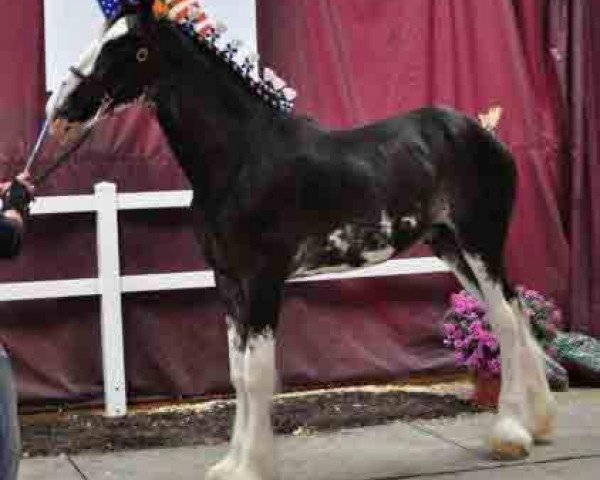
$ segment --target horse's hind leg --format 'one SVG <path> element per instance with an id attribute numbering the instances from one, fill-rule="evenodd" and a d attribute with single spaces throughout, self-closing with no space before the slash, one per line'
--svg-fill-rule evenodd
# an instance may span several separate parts
<path id="1" fill-rule="evenodd" d="M 522 353 L 528 346 L 525 332 L 509 303 L 503 279 L 491 274 L 492 268 L 482 257 L 464 252 L 464 258 L 477 280 L 479 289 L 487 307 L 487 315 L 493 329 L 499 338 L 501 353 L 501 389 L 499 401 L 498 418 L 491 432 L 490 445 L 493 455 L 502 458 L 518 458 L 527 455 L 532 445 L 533 421 L 528 403 L 527 387 L 525 376 L 525 367 Z"/>
<path id="2" fill-rule="evenodd" d="M 502 353 L 502 386 L 499 404 L 499 417 L 492 431 L 490 445 L 495 456 L 506 458 L 522 457 L 529 451 L 533 439 L 549 432 L 553 415 L 552 402 L 540 357 L 524 317 L 515 314 L 516 296 L 504 278 L 501 251 L 503 241 L 497 242 L 497 249 L 486 245 L 479 249 L 475 248 L 477 237 L 471 235 L 466 246 L 460 241 L 455 228 L 448 225 L 436 225 L 433 231 L 431 242 L 434 252 L 448 264 L 464 287 L 486 303 L 488 310 L 488 317 L 500 341 Z"/>
<path id="3" fill-rule="evenodd" d="M 533 421 L 531 433 L 536 442 L 548 442 L 553 434 L 555 419 L 558 408 L 556 401 L 551 391 L 547 380 L 544 362 L 545 354 L 530 332 L 529 322 L 519 299 L 516 297 L 511 300 L 511 306 L 515 315 L 519 321 L 519 325 L 521 329 L 521 337 L 525 339 L 525 344 L 522 351 L 526 385 L 528 398 L 527 399 Z"/>

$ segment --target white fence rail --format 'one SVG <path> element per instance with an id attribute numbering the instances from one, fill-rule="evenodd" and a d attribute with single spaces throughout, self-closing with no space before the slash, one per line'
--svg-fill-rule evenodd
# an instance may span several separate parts
<path id="1" fill-rule="evenodd" d="M 110 183 L 100 183 L 95 186 L 95 195 L 39 197 L 32 206 L 32 215 L 66 214 L 87 212 L 96 214 L 98 269 L 98 277 L 66 280 L 7 283 L 0 284 L 0 301 L 17 301 L 43 299 L 94 296 L 101 296 L 101 325 L 103 372 L 105 395 L 105 414 L 112 417 L 126 415 L 127 403 L 122 324 L 122 297 L 123 293 L 189 289 L 214 287 L 213 273 L 209 270 L 162 274 L 131 275 L 123 276 L 120 271 L 118 213 L 124 210 L 184 208 L 189 206 L 192 196 L 191 191 L 173 191 L 129 193 L 118 194 L 115 184 Z M 312 277 L 291 280 L 295 282 L 317 281 L 427 273 L 448 272 L 447 266 L 434 257 L 391 260 L 383 264 L 341 273 L 316 275 Z"/>

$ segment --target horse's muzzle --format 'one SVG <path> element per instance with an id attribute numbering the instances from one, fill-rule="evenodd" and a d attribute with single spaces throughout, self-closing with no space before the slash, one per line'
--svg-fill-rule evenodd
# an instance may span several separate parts
<path id="1" fill-rule="evenodd" d="M 52 122 L 50 130 L 52 135 L 63 145 L 65 145 L 79 137 L 84 128 L 84 124 L 81 122 L 75 122 L 62 118 L 57 118 Z"/>

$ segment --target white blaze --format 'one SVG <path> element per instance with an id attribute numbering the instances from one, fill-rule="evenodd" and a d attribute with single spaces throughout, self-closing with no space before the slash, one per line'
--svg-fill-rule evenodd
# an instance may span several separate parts
<path id="1" fill-rule="evenodd" d="M 128 33 L 129 29 L 126 18 L 121 18 L 116 22 L 86 49 L 74 66 L 79 72 L 85 76 L 90 75 L 93 71 L 96 61 L 105 44 L 110 41 L 118 38 Z M 69 71 L 60 85 L 53 93 L 49 99 L 46 106 L 46 114 L 48 118 L 52 119 L 56 116 L 56 111 L 60 108 L 66 99 L 77 87 L 81 83 L 81 79 L 73 73 Z"/>

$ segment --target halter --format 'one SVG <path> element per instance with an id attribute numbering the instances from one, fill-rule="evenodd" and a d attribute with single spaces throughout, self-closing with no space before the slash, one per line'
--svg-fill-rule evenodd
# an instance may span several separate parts
<path id="1" fill-rule="evenodd" d="M 95 116 L 87 122 L 84 123 L 81 132 L 75 140 L 71 142 L 67 149 L 62 153 L 45 169 L 33 177 L 33 184 L 39 185 L 46 181 L 48 177 L 68 160 L 73 152 L 76 151 L 91 134 L 94 126 L 100 118 L 110 107 L 114 100 L 106 93 Z M 50 118 L 47 118 L 39 135 L 34 148 L 26 164 L 25 170 L 29 170 L 32 166 L 38 155 L 50 125 Z M 75 69 L 82 78 L 88 78 Z"/>

